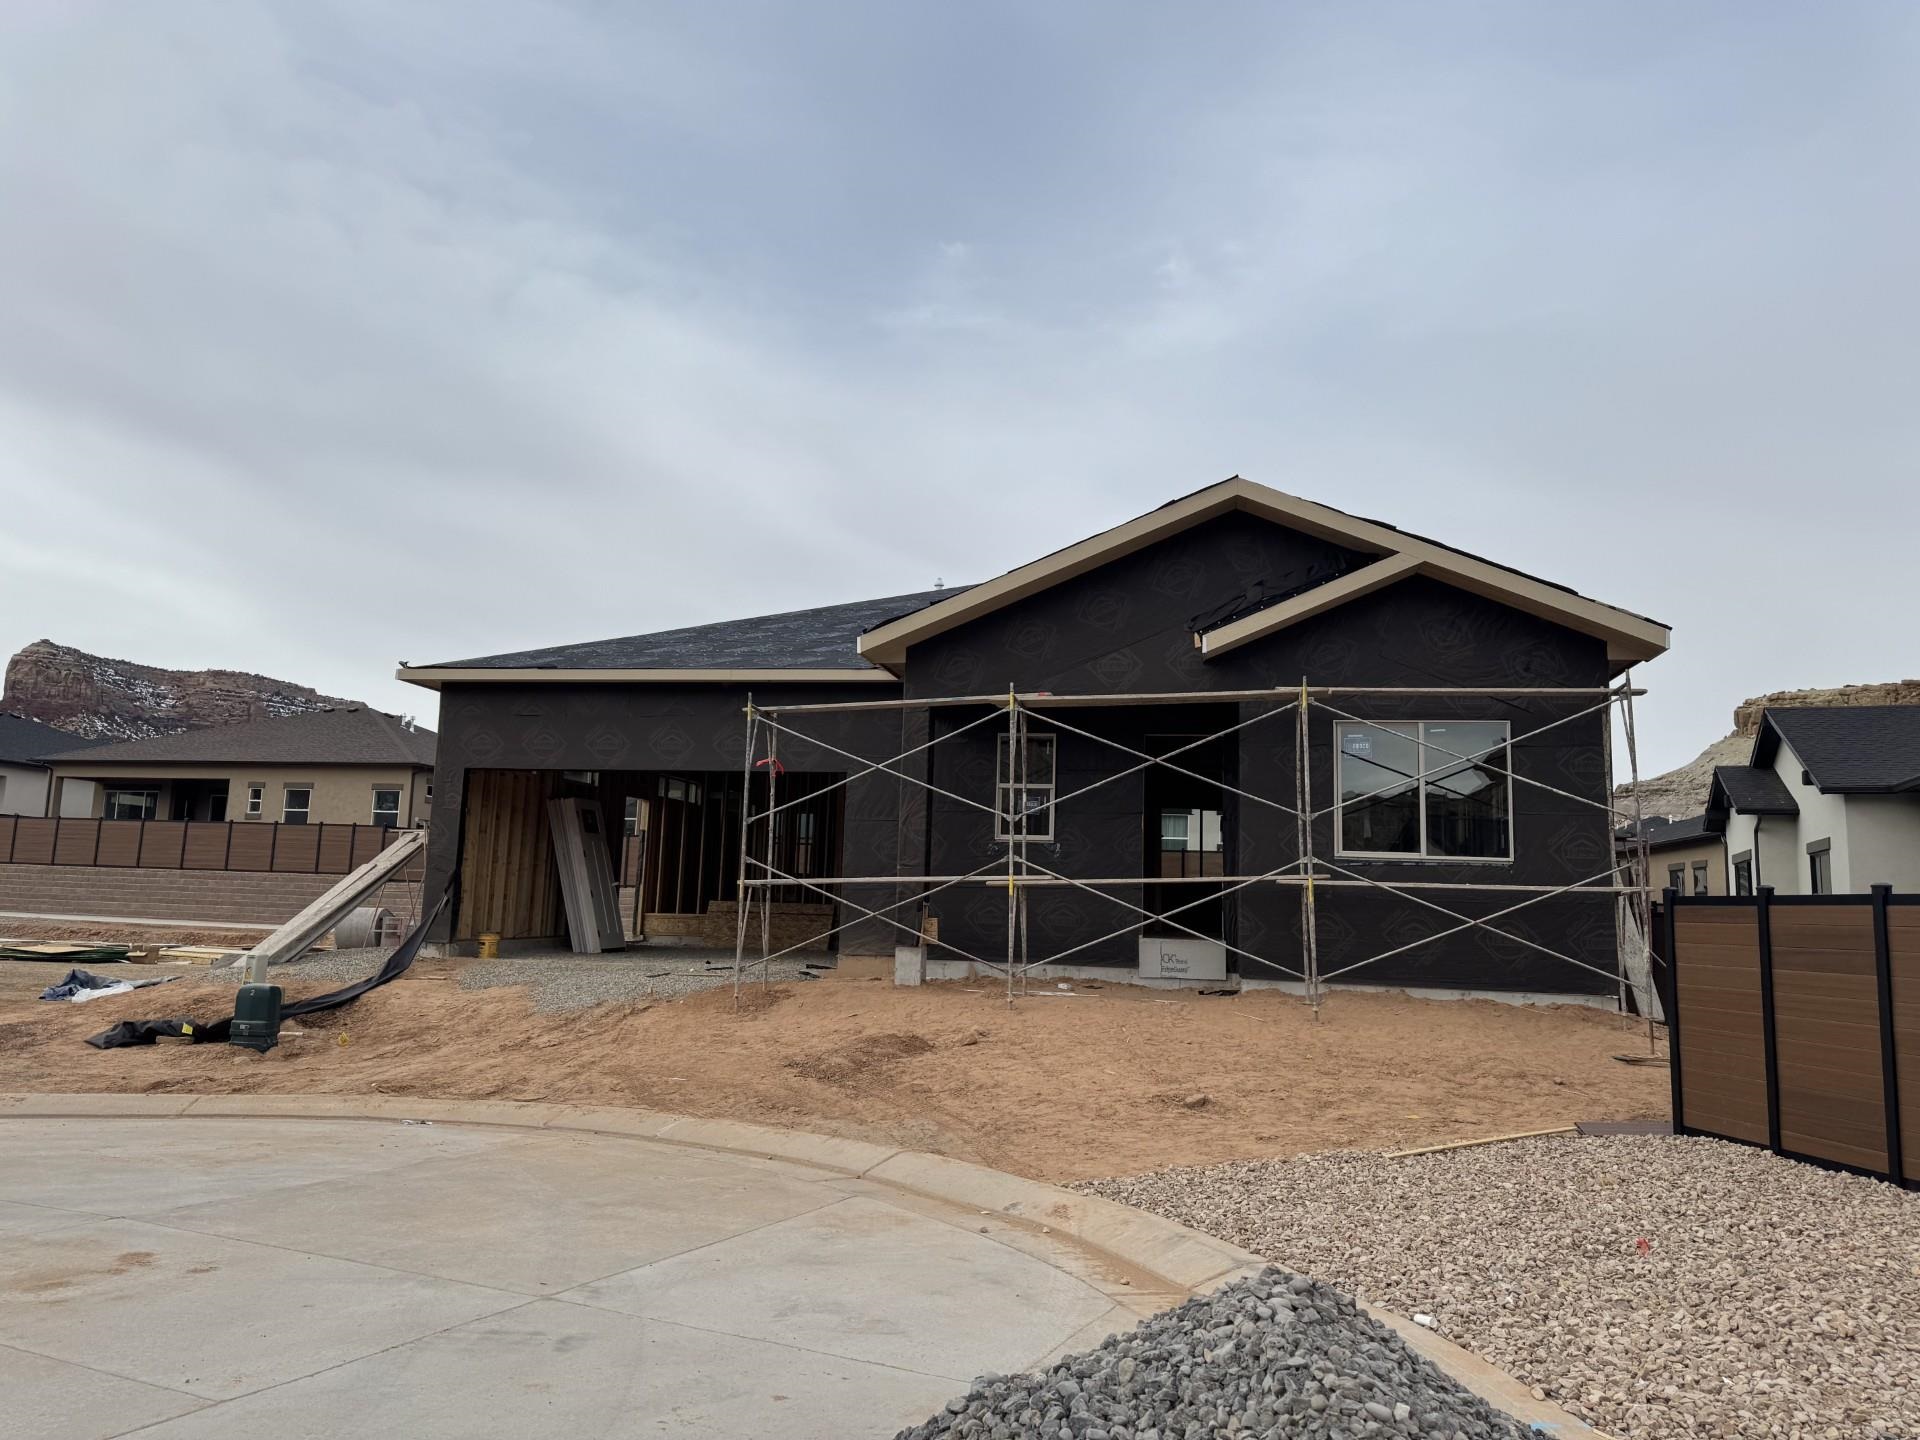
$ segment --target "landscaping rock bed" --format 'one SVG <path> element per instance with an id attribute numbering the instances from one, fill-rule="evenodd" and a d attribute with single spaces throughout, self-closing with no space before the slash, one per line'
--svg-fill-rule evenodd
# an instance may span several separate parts
<path id="1" fill-rule="evenodd" d="M 1722 1437 L 1822 1440 L 1920 1436 L 1920 1193 L 1775 1157 L 1758 1149 L 1700 1138 L 1613 1137 L 1532 1140 L 1410 1157 L 1347 1153 L 1176 1170 L 1074 1187 L 1164 1215 L 1295 1266 L 1389 1310 L 1432 1317 L 1436 1331 L 1495 1364 L 1617 1440 Z"/>
<path id="2" fill-rule="evenodd" d="M 1241 1435 L 1257 1440 L 1312 1440 L 1316 1437 L 1436 1437 L 1440 1440 L 1514 1440 L 1528 1429 L 1450 1380 L 1345 1297 L 1303 1276 L 1273 1267 L 1153 1318 L 1093 1351 L 1061 1361 L 1039 1376 L 982 1376 L 970 1392 L 921 1425 L 900 1432 L 898 1440 L 978 1437 L 982 1440 L 1198 1440 Z"/>

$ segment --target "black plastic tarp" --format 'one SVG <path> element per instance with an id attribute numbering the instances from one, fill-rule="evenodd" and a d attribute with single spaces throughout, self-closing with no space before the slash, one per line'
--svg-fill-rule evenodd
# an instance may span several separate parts
<path id="1" fill-rule="evenodd" d="M 401 976 L 413 963 L 430 927 L 447 901 L 444 893 L 415 929 L 401 943 L 374 974 L 341 989 L 285 1005 L 280 1012 L 283 1020 L 338 1008 Z M 185 1018 L 120 1022 L 107 1030 L 86 1039 L 89 1045 L 102 1049 L 154 1044 L 159 1038 L 185 1038 L 197 1043 L 216 1043 L 228 1040 L 232 1016 L 204 1024 Z"/>

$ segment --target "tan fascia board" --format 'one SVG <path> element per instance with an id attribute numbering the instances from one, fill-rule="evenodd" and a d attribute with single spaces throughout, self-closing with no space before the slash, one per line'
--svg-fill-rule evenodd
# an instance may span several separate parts
<path id="1" fill-rule="evenodd" d="M 1204 658 L 1219 655 L 1356 598 L 1370 593 L 1419 571 L 1420 561 L 1403 554 L 1384 558 L 1271 607 L 1196 635 L 1195 640 Z"/>
<path id="2" fill-rule="evenodd" d="M 805 683 L 809 684 L 882 683 L 898 686 L 900 680 L 883 669 L 595 669 L 402 667 L 394 672 L 397 680 L 438 691 L 443 683 L 518 684 L 636 684 L 715 683 L 737 685 Z"/>
<path id="3" fill-rule="evenodd" d="M 861 636 L 858 647 L 863 658 L 880 665 L 901 666 L 911 645 L 1121 557 L 1218 514 L 1240 509 L 1351 549 L 1415 560 L 1421 573 L 1606 640 L 1610 659 L 1621 664 L 1650 659 L 1668 649 L 1671 634 L 1663 625 L 1387 527 L 1237 477 L 1091 538 Z"/>

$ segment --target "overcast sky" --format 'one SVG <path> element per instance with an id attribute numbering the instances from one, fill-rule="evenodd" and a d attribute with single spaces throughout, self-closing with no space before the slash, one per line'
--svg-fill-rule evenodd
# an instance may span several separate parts
<path id="1" fill-rule="evenodd" d="M 1910 676 L 1920 438 L 1920 8 L 1909 4 L 1478 5 L 698 4 L 9 0 L 0 31 L 0 652 L 41 637 L 149 664 L 249 668 L 432 718 L 434 696 L 391 680 L 392 665 L 615 635 L 984 578 L 1232 472 L 1457 544 L 1672 624 L 1674 651 L 1644 671 L 1649 768 L 1689 759 L 1749 693 Z"/>

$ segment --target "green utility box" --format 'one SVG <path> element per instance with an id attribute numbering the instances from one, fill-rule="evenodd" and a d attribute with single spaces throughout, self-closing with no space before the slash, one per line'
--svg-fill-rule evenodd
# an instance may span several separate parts
<path id="1" fill-rule="evenodd" d="M 246 984 L 239 987 L 228 1043 L 264 1053 L 277 1045 L 280 1025 L 283 993 L 280 986 L 268 984 Z"/>

